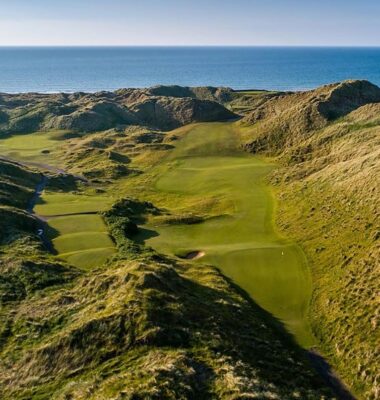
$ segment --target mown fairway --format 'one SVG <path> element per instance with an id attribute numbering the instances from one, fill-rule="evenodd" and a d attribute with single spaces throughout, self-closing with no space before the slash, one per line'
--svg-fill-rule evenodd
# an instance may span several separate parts
<path id="1" fill-rule="evenodd" d="M 146 239 L 147 244 L 165 253 L 177 255 L 184 255 L 194 251 L 204 251 L 206 256 L 193 262 L 213 264 L 217 266 L 236 283 L 247 291 L 257 303 L 285 323 L 288 328 L 296 337 L 301 345 L 310 346 L 313 342 L 306 316 L 311 293 L 311 281 L 303 252 L 295 245 L 276 235 L 273 222 L 273 199 L 269 188 L 263 182 L 263 178 L 274 168 L 271 164 L 259 158 L 243 153 L 238 146 L 238 134 L 233 124 L 217 124 L 197 125 L 183 135 L 182 139 L 176 142 L 176 147 L 164 166 L 159 167 L 155 184 L 156 198 L 169 200 L 171 204 L 177 203 L 176 211 L 189 214 L 193 212 L 198 214 L 204 203 L 214 204 L 212 215 L 202 223 L 194 224 L 169 224 L 152 220 L 146 227 L 150 231 L 157 231 L 159 235 Z"/>
<path id="2" fill-rule="evenodd" d="M 54 247 L 60 257 L 65 259 L 71 264 L 83 268 L 90 268 L 99 266 L 110 256 L 114 253 L 114 245 L 107 232 L 107 229 L 101 216 L 95 213 L 107 209 L 113 201 L 104 197 L 62 193 L 44 193 L 34 209 L 36 213 L 44 217 L 48 217 L 47 221 L 49 228 L 48 235 L 52 241 Z"/>
<path id="3" fill-rule="evenodd" d="M 57 165 L 58 161 L 56 156 L 58 147 L 60 144 L 58 132 L 36 132 L 36 133 L 20 135 L 14 135 L 0 140 L 0 154 L 15 160 L 24 161 L 31 163 L 42 164 L 47 164 L 53 166 Z"/>

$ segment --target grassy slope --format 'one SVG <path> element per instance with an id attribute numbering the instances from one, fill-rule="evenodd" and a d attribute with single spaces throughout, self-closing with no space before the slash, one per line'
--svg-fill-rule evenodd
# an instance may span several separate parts
<path id="1" fill-rule="evenodd" d="M 270 119 L 259 122 L 253 128 L 247 128 L 246 137 L 259 139 L 253 144 L 271 152 L 281 153 L 280 162 L 284 166 L 273 174 L 272 181 L 278 185 L 279 208 L 277 214 L 279 224 L 285 234 L 289 235 L 302 245 L 312 268 L 314 288 L 311 310 L 312 326 L 321 349 L 345 381 L 361 399 L 376 399 L 380 391 L 376 379 L 379 357 L 378 310 L 379 254 L 379 163 L 380 105 L 370 104 L 359 108 L 346 116 L 318 130 L 311 130 L 307 135 L 296 129 L 297 120 L 302 120 L 298 115 L 292 119 L 294 126 L 289 129 L 284 122 L 281 129 L 277 122 L 282 119 L 286 122 L 287 114 L 278 114 L 272 127 Z M 297 107 L 297 101 L 293 99 L 288 105 Z M 353 94 L 351 98 L 361 98 Z"/>
<path id="2" fill-rule="evenodd" d="M 78 271 L 56 260 L 48 254 L 36 233 L 38 229 L 42 227 L 42 222 L 25 211 L 34 192 L 35 186 L 41 181 L 41 175 L 36 171 L 12 162 L 0 160 L 1 183 L 8 183 L 2 187 L 0 201 L 0 218 L 1 222 L 0 239 L 0 348 L 4 344 L 11 332 L 10 322 L 15 311 L 13 306 L 20 301 L 28 299 L 41 290 L 47 290 L 70 282 L 79 275 Z"/>
<path id="3" fill-rule="evenodd" d="M 43 253 L 41 244 L 35 235 L 36 225 L 23 224 L 16 237 L 6 236 L 13 243 L 1 247 L 1 262 L 0 289 L 3 300 L 0 322 L 0 391 L 2 399 L 110 399 L 163 399 L 255 398 L 270 399 L 328 399 L 332 398 L 301 354 L 280 327 L 273 324 L 273 320 L 212 267 L 176 262 L 140 248 L 118 234 L 119 253 L 108 267 L 85 274 L 58 263 Z M 63 233 L 71 230 L 71 223 L 81 224 L 98 232 L 101 228 L 99 221 L 89 220 L 81 214 L 80 222 L 59 218 L 55 228 Z M 12 220 L 10 225 L 16 228 L 17 224 Z"/>
<path id="4" fill-rule="evenodd" d="M 313 329 L 323 350 L 349 385 L 363 398 L 376 398 L 379 389 L 376 382 L 377 367 L 380 361 L 378 352 L 379 340 L 378 326 L 379 322 L 377 290 L 380 272 L 379 268 L 380 248 L 377 238 L 379 230 L 379 168 L 378 157 L 375 153 L 380 143 L 376 139 L 380 133 L 380 128 L 358 129 L 339 140 L 328 150 L 333 162 L 321 170 L 309 175 L 310 164 L 320 161 L 319 156 L 299 169 L 310 176 L 299 181 L 291 180 L 279 186 L 282 199 L 278 219 L 285 232 L 289 233 L 303 246 L 311 263 L 315 285 L 311 312 Z M 330 129 L 330 133 L 348 129 L 344 122 Z M 357 154 L 362 151 L 365 153 L 356 160 L 349 155 L 353 150 Z M 368 141 L 372 135 L 374 148 Z M 302 201 L 303 207 L 298 207 Z"/>
<path id="5" fill-rule="evenodd" d="M 74 286 L 20 303 L 17 307 L 17 314 L 10 323 L 12 330 L 2 348 L 3 363 L 0 369 L 0 384 L 4 399 L 59 399 L 63 398 L 84 399 L 114 398 L 145 399 L 207 399 L 211 398 L 230 399 L 248 397 L 267 399 L 328 399 L 332 397 L 291 344 L 287 344 L 258 309 L 216 271 L 210 267 L 199 267 L 158 258 L 150 259 L 145 257 L 139 261 L 120 260 L 109 268 L 78 280 Z"/>

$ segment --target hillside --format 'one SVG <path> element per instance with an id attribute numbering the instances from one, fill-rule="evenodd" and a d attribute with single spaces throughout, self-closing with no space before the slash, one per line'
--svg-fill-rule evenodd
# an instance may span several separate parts
<path id="1" fill-rule="evenodd" d="M 295 93 L 281 94 L 271 97 L 267 97 L 265 102 L 255 107 L 253 111 L 243 118 L 243 122 L 254 127 L 250 134 L 253 140 L 247 142 L 247 148 L 253 151 L 269 151 L 273 153 L 279 153 L 282 149 L 298 144 L 310 136 L 314 131 L 324 128 L 331 122 L 366 104 L 380 102 L 380 88 L 366 81 L 347 81 L 342 83 L 328 85 L 312 91 Z"/>
<path id="2" fill-rule="evenodd" d="M 292 237 L 302 246 L 310 263 L 314 284 L 310 315 L 313 331 L 323 352 L 346 382 L 361 399 L 378 399 L 380 394 L 377 373 L 379 362 L 379 308 L 378 297 L 380 246 L 379 242 L 380 222 L 379 214 L 380 206 L 380 89 L 366 81 L 348 81 L 342 83 L 330 85 L 308 92 L 283 95 L 270 99 L 243 119 L 245 146 L 248 151 L 278 156 L 281 167 L 272 174 L 271 180 L 277 187 L 279 202 L 277 217 L 278 223 L 283 233 Z"/>
<path id="3" fill-rule="evenodd" d="M 126 125 L 148 125 L 154 128 L 170 130 L 189 123 L 225 120 L 236 117 L 233 113 L 225 108 L 219 103 L 230 98 L 233 90 L 224 88 L 185 88 L 160 86 L 148 89 L 125 89 L 114 92 L 59 94 L 41 94 L 33 93 L 10 95 L 12 94 L 0 94 L 0 134 L 23 133 L 52 129 L 88 132 L 99 131 Z"/>

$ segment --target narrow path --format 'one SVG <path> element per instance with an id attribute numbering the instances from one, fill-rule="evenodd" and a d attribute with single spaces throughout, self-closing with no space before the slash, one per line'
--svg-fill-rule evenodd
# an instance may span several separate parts
<path id="1" fill-rule="evenodd" d="M 54 247 L 52 243 L 49 239 L 46 234 L 46 221 L 42 217 L 34 213 L 34 208 L 45 188 L 48 181 L 48 178 L 43 174 L 41 180 L 36 186 L 35 191 L 33 195 L 28 204 L 26 211 L 36 217 L 40 222 L 40 226 L 36 233 L 40 237 L 43 244 L 46 249 L 52 254 L 56 253 Z"/>
<path id="2" fill-rule="evenodd" d="M 45 175 L 42 175 L 41 181 L 36 185 L 35 191 L 32 197 L 29 202 L 28 206 L 27 207 L 27 212 L 35 214 L 33 210 L 37 202 L 46 186 L 48 179 Z"/>

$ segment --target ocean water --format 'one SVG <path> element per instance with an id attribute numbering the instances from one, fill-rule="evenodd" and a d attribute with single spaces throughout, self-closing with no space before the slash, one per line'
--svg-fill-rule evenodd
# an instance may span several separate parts
<path id="1" fill-rule="evenodd" d="M 67 92 L 80 91 L 91 92 L 129 87 L 146 87 L 160 84 L 228 86 L 237 89 L 299 90 L 312 88 L 328 83 L 349 79 L 367 79 L 380 86 L 380 48 L 364 48 L 248 47 L 78 47 L 10 48 L 2 47 L 0 51 L 0 92 Z"/>

